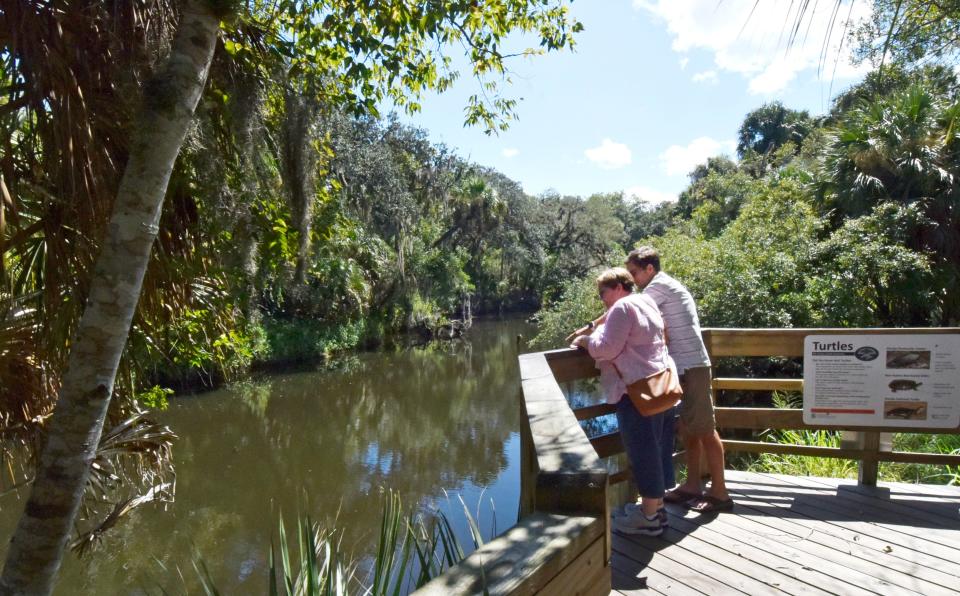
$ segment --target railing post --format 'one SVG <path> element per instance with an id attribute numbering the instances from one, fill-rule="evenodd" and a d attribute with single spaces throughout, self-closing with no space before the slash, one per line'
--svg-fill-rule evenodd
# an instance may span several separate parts
<path id="1" fill-rule="evenodd" d="M 519 397 L 520 411 L 520 498 L 518 520 L 534 512 L 536 499 L 536 489 L 538 468 L 535 448 L 532 438 L 525 402 L 521 391 Z"/>
<path id="2" fill-rule="evenodd" d="M 861 435 L 863 435 L 863 444 L 862 448 L 872 457 L 861 459 L 859 463 L 858 484 L 868 486 L 876 486 L 878 478 L 878 460 L 877 456 L 880 448 L 880 432 L 866 432 Z"/>
<path id="3" fill-rule="evenodd" d="M 858 461 L 858 484 L 866 486 L 876 486 L 878 478 L 878 456 L 881 446 L 881 432 L 842 431 L 841 447 L 865 451 L 863 458 Z"/>

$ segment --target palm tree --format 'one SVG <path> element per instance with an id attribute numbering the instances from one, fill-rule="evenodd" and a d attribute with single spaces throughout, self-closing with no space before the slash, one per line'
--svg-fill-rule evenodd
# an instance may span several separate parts
<path id="1" fill-rule="evenodd" d="M 74 519 L 82 501 L 105 420 L 119 363 L 138 301 L 153 242 L 157 235 L 163 200 L 176 159 L 206 80 L 222 16 L 213 10 L 215 4 L 201 0 L 189 0 L 183 8 L 180 24 L 165 66 L 154 78 L 135 128 L 135 134 L 117 194 L 103 249 L 95 265 L 84 311 L 75 336 L 49 430 L 51 438 L 45 447 L 27 506 L 11 542 L 0 585 L 3 593 L 50 593 Z"/>
<path id="2" fill-rule="evenodd" d="M 927 253 L 931 257 L 938 286 L 946 290 L 938 293 L 941 301 L 931 313 L 929 323 L 944 325 L 955 324 L 960 318 L 960 301 L 948 290 L 960 282 L 960 147 L 956 131 L 960 123 L 960 103 L 945 100 L 918 84 L 905 90 L 862 103 L 850 110 L 830 136 L 822 165 L 822 209 L 846 220 L 868 215 L 885 202 L 914 207 L 923 216 L 907 232 L 909 248 Z"/>
<path id="3" fill-rule="evenodd" d="M 31 337 L 38 357 L 27 361 L 33 372 L 50 370 L 58 385 L 43 385 L 42 416 L 50 412 L 54 392 L 58 394 L 56 408 L 47 425 L 48 438 L 25 512 L 11 544 L 0 584 L 1 593 L 48 593 L 81 502 L 114 393 L 129 330 L 156 325 L 162 275 L 146 272 L 160 227 L 165 194 L 183 198 L 190 181 L 174 175 L 175 163 L 206 81 L 222 19 L 241 7 L 235 0 L 92 0 L 31 2 L 0 0 L 0 92 L 0 124 L 8 134 L 0 150 L 0 274 L 3 300 L 33 300 L 37 319 L 54 324 L 28 326 L 5 337 Z M 332 105 L 347 105 L 355 112 L 371 111 L 388 94 L 401 106 L 426 87 L 446 88 L 454 77 L 434 40 L 461 40 L 479 78 L 503 73 L 502 38 L 515 29 L 537 32 L 547 51 L 573 46 L 570 34 L 580 29 L 557 0 L 546 3 L 485 0 L 502 19 L 477 21 L 477 3 L 448 5 L 443 3 L 374 5 L 260 0 L 247 3 L 273 29 L 238 43 L 246 24 L 230 24 L 225 51 L 261 52 L 267 44 L 276 56 L 299 56 L 296 66 L 321 82 Z M 497 96 L 471 99 L 468 117 L 494 126 L 512 113 L 514 103 Z M 197 244 L 165 232 L 157 245 L 160 265 L 173 247 L 191 251 Z M 197 285 L 210 297 L 210 281 L 188 276 L 172 296 L 188 296 Z M 142 286 L 149 288 L 141 309 L 136 309 Z M 163 68 L 156 70 L 155 59 L 167 52 Z M 167 53 L 174 21 L 177 31 Z M 15 354 L 0 347 L 0 355 Z"/>

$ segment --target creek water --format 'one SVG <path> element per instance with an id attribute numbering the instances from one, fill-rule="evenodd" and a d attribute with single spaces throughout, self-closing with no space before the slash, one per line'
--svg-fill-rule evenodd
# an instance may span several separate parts
<path id="1" fill-rule="evenodd" d="M 282 514 L 289 535 L 294 535 L 298 516 L 343 530 L 343 547 L 361 562 L 376 550 L 384 493 L 395 490 L 404 506 L 428 514 L 440 510 L 448 514 L 465 549 L 473 550 L 462 499 L 487 539 L 516 523 L 519 494 L 519 388 L 517 335 L 532 336 L 533 326 L 517 319 L 476 321 L 465 340 L 341 356 L 312 371 L 273 375 L 193 396 L 176 397 L 157 418 L 175 430 L 176 500 L 164 510 L 151 504 L 137 509 L 105 536 L 101 545 L 83 561 L 67 554 L 56 594 L 119 594 L 202 593 L 192 559 L 199 553 L 221 594 L 266 594 L 270 543 L 278 541 L 278 524 Z M 0 503 L 0 532 L 9 537 L 24 504 L 9 494 Z"/>

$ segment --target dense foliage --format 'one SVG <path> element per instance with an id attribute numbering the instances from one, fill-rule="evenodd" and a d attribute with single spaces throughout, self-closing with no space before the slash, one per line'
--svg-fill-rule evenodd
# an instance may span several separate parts
<path id="1" fill-rule="evenodd" d="M 130 232 L 110 217 L 121 202 L 131 156 L 150 153 L 140 138 L 144 114 L 177 112 L 187 83 L 204 88 L 194 118 L 170 176 L 143 177 L 137 182 L 163 207 L 159 225 L 143 221 L 131 234 L 157 240 L 140 290 L 141 265 L 129 265 L 130 280 L 113 281 L 139 300 L 131 327 L 86 333 L 125 347 L 119 369 L 97 369 L 97 403 L 109 404 L 108 422 L 96 411 L 69 427 L 97 438 L 106 426 L 86 504 L 108 509 L 107 525 L 143 499 L 107 501 L 110 490 L 139 479 L 142 492 L 157 498 L 173 485 L 150 471 L 167 469 L 171 433 L 144 420 L 141 406 L 163 406 L 171 387 L 214 383 L 245 373 L 258 361 L 313 357 L 420 326 L 432 331 L 445 315 L 459 316 L 467 296 L 481 287 L 493 306 L 537 296 L 520 258 L 543 260 L 536 243 L 514 250 L 528 234 L 522 203 L 510 199 L 517 186 L 462 160 L 426 140 L 423 133 L 377 116 L 384 101 L 413 112 L 425 90 L 444 91 L 460 75 L 450 56 L 459 51 L 482 92 L 467 101 L 465 121 L 496 132 L 513 118 L 517 103 L 505 94 L 508 58 L 571 48 L 581 25 L 569 16 L 566 1 L 401 2 L 165 0 L 13 2 L 0 3 L 0 126 L 4 131 L 0 157 L 0 409 L 4 434 L 0 460 L 6 470 L 3 489 L 31 483 L 57 396 L 78 388 L 62 381 L 83 314 L 111 291 L 90 291 L 106 237 Z M 188 46 L 214 48 L 211 68 L 179 52 L 175 35 L 187 23 L 205 23 Z M 167 76 L 169 64 L 197 63 L 197 76 Z M 504 252 L 499 259 L 486 258 L 493 243 Z M 515 295 L 512 280 L 528 290 Z"/>
<path id="2" fill-rule="evenodd" d="M 670 224 L 637 241 L 660 249 L 664 269 L 682 280 L 696 297 L 704 326 L 760 327 L 827 326 L 951 326 L 960 322 L 960 309 L 953 289 L 960 273 L 960 193 L 960 156 L 956 139 L 958 80 L 938 69 L 899 70 L 881 87 L 874 76 L 838 97 L 833 112 L 816 127 L 807 115 L 772 103 L 747 115 L 741 130 L 740 162 L 717 156 L 691 172 L 690 184 L 671 211 L 660 214 Z M 555 345 L 582 317 L 583 292 L 569 292 L 541 315 L 546 324 L 539 339 L 541 345 Z M 562 324 L 552 322 L 573 312 L 579 317 Z M 632 245 L 624 244 L 620 258 Z"/>

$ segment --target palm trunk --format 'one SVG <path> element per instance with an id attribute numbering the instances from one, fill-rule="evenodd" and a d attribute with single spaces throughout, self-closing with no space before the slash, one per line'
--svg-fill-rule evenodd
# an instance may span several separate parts
<path id="1" fill-rule="evenodd" d="M 188 0 L 183 10 L 180 26 L 165 66 L 145 89 L 145 100 L 103 248 L 94 271 L 87 303 L 74 341 L 56 407 L 29 500 L 12 539 L 0 582 L 1 594 L 50 594 L 89 476 L 90 466 L 99 442 L 121 356 L 138 301 L 171 172 L 207 78 L 220 22 L 209 0 Z"/>

